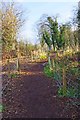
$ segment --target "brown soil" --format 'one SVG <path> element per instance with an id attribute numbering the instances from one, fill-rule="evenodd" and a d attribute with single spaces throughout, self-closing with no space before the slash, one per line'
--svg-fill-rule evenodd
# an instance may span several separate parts
<path id="1" fill-rule="evenodd" d="M 22 68 L 19 76 L 15 78 L 10 79 L 5 75 L 3 75 L 3 81 L 10 80 L 10 82 L 8 86 L 4 92 L 3 93 L 3 104 L 5 108 L 5 109 L 3 112 L 3 117 L 5 118 L 9 117 L 10 118 L 71 118 L 76 116 L 77 114 L 77 108 L 72 107 L 72 106 L 67 107 L 67 102 L 71 101 L 70 100 L 69 98 L 62 98 L 58 97 L 57 92 L 57 87 L 55 81 L 51 78 L 46 77 L 43 72 L 43 62 L 39 62 L 37 63 L 24 63 L 22 64 Z"/>

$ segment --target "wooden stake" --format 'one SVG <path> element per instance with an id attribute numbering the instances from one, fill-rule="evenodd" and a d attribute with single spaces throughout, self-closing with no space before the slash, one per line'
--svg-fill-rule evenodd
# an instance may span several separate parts
<path id="1" fill-rule="evenodd" d="M 66 76 L 64 64 L 63 67 L 63 95 L 66 96 L 67 86 L 66 77 L 64 76 Z"/>
<path id="2" fill-rule="evenodd" d="M 8 74 L 10 74 L 10 62 L 8 58 L 7 62 L 8 66 Z"/>

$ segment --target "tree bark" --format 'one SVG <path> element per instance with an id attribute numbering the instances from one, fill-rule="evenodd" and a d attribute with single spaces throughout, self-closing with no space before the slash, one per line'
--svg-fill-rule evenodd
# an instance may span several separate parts
<path id="1" fill-rule="evenodd" d="M 51 59 L 50 56 L 50 52 L 51 48 L 49 48 L 48 53 L 48 60 L 49 68 L 52 69 Z"/>

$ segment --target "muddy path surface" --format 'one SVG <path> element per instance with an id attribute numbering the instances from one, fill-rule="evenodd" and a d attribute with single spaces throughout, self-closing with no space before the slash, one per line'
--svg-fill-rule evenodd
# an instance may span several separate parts
<path id="1" fill-rule="evenodd" d="M 15 78 L 12 78 L 10 81 L 10 83 L 6 89 L 3 93 L 3 103 L 4 107 L 3 116 L 5 118 L 9 117 L 10 118 L 68 118 L 74 116 L 75 113 L 76 115 L 76 109 L 72 108 L 66 109 L 66 103 L 70 100 L 67 98 L 59 98 L 57 95 L 57 87 L 55 81 L 51 78 L 46 77 L 43 72 L 43 62 L 40 62 L 36 63 L 29 63 L 27 64 L 25 63 L 21 65 L 24 66 L 21 71 L 21 75 Z M 6 75 L 3 75 L 3 80 L 8 79 Z"/>

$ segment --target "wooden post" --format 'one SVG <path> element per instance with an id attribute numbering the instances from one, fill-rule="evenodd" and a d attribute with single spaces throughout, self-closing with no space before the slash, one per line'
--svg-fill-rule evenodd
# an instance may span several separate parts
<path id="1" fill-rule="evenodd" d="M 9 57 L 7 61 L 8 69 L 8 74 L 10 74 L 10 64 Z"/>
<path id="2" fill-rule="evenodd" d="M 52 58 L 52 70 L 54 70 L 54 64 L 55 66 L 54 62 L 54 58 Z"/>
<path id="3" fill-rule="evenodd" d="M 54 60 L 53 62 L 54 66 L 56 72 L 57 70 L 56 62 L 57 58 L 57 52 L 55 50 L 54 55 Z"/>
<path id="4" fill-rule="evenodd" d="M 67 81 L 66 81 L 65 63 L 63 62 L 63 71 L 62 71 L 63 72 L 63 95 L 66 96 L 66 92 L 67 92 Z M 64 53 L 63 53 L 64 56 Z M 63 61 L 64 61 L 64 60 Z"/>
<path id="5" fill-rule="evenodd" d="M 31 51 L 31 62 L 33 62 L 33 51 Z"/>
<path id="6" fill-rule="evenodd" d="M 19 53 L 19 43 L 18 45 L 17 56 L 17 71 L 21 70 L 20 69 L 19 56 L 20 58 Z"/>
<path id="7" fill-rule="evenodd" d="M 52 69 L 50 56 L 50 51 L 48 51 L 48 60 L 49 68 Z"/>
<path id="8" fill-rule="evenodd" d="M 67 88 L 66 78 L 65 75 L 66 77 L 65 72 L 65 67 L 63 67 L 63 95 L 66 96 Z"/>

